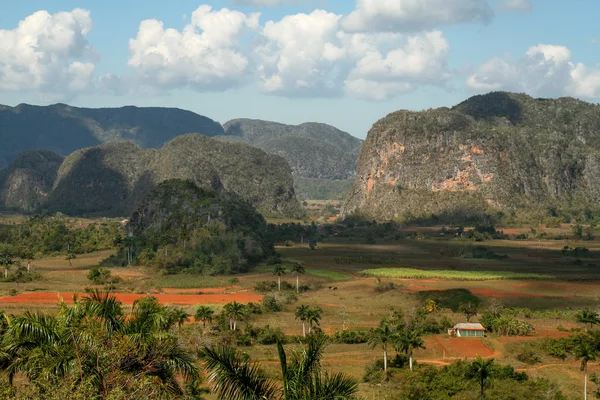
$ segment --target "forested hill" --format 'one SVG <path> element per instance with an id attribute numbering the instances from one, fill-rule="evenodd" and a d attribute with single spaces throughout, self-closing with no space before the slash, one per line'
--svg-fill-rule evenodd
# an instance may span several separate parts
<path id="1" fill-rule="evenodd" d="M 306 123 L 299 125 L 289 125 L 267 121 L 247 119 L 235 119 L 224 124 L 225 136 L 218 136 L 220 140 L 242 142 L 261 149 L 269 153 L 281 156 L 288 162 L 293 171 L 296 188 L 304 198 L 327 197 L 333 193 L 318 192 L 326 187 L 338 187 L 354 180 L 359 151 L 362 141 L 349 134 L 329 125 L 318 123 Z"/>
<path id="2" fill-rule="evenodd" d="M 540 216 L 578 212 L 588 216 L 572 216 L 586 218 L 599 210 L 600 194 L 600 106 L 571 98 L 537 99 L 521 94 L 495 92 L 473 97 L 452 108 L 442 108 L 418 112 L 400 111 L 392 113 L 375 123 L 363 144 L 357 170 L 357 181 L 349 194 L 343 210 L 344 215 L 356 214 L 380 220 L 394 219 L 399 220 L 423 219 L 452 222 L 481 219 L 484 214 L 501 212 L 506 215 L 533 214 Z"/>
<path id="3" fill-rule="evenodd" d="M 290 168 L 283 159 L 243 144 L 225 143 L 199 134 L 190 134 L 177 137 L 158 150 L 142 149 L 132 142 L 112 142 L 76 151 L 64 159 L 49 152 L 39 151 L 30 152 L 18 157 L 12 165 L 0 172 L 0 207 L 28 211 L 60 212 L 71 215 L 110 215 L 127 216 L 133 211 L 138 203 L 160 182 L 171 179 L 187 179 L 202 188 L 236 193 L 255 207 L 263 214 L 290 217 L 300 217 L 304 215 L 302 208 L 295 196 Z M 22 159 L 29 160 L 26 164 Z"/>
<path id="4" fill-rule="evenodd" d="M 141 108 L 130 106 L 118 108 L 104 108 L 94 109 L 73 107 L 62 103 L 48 106 L 35 106 L 22 104 L 15 107 L 0 106 L 0 169 L 9 164 L 17 153 L 27 150 L 46 149 L 65 156 L 76 150 L 115 140 L 129 140 L 144 148 L 158 148 L 176 136 L 187 133 L 201 133 L 207 136 L 223 135 L 224 131 L 220 124 L 208 118 L 189 111 L 173 108 L 159 108 L 153 107 Z"/>

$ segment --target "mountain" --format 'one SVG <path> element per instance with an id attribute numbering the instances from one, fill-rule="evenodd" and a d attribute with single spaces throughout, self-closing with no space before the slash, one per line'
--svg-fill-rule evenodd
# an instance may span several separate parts
<path id="1" fill-rule="evenodd" d="M 340 186 L 344 188 L 342 192 L 351 185 L 355 177 L 356 165 L 362 141 L 329 125 L 317 123 L 306 123 L 296 126 L 260 120 L 244 119 L 235 119 L 224 124 L 225 136 L 217 136 L 218 139 L 233 142 L 242 142 L 261 149 L 268 153 L 278 155 L 284 158 L 290 166 L 294 175 L 295 186 L 301 197 L 306 198 L 313 198 L 326 197 L 331 193 L 324 193 L 331 188 L 340 192 Z"/>
<path id="2" fill-rule="evenodd" d="M 600 106 L 571 98 L 535 99 L 523 94 L 496 92 L 472 97 L 452 108 L 443 108 L 418 112 L 400 111 L 390 114 L 373 125 L 362 148 L 358 164 L 357 181 L 349 193 L 342 211 L 343 216 L 356 215 L 379 220 L 403 220 L 426 219 L 448 223 L 481 219 L 485 214 L 501 212 L 512 215 L 560 215 L 576 210 L 597 210 L 600 199 Z"/>
<path id="3" fill-rule="evenodd" d="M 64 159 L 64 157 L 50 151 L 44 150 L 31 150 L 18 154 L 11 164 L 10 167 L 0 170 L 0 205 L 7 209 L 12 209 L 26 211 L 33 211 L 43 203 L 50 192 L 58 174 L 58 170 Z"/>
<path id="4" fill-rule="evenodd" d="M 38 149 L 49 150 L 62 155 L 67 155 L 76 150 L 115 140 L 129 140 L 144 148 L 159 148 L 166 142 L 179 135 L 187 133 L 201 133 L 207 136 L 223 135 L 224 131 L 220 124 L 208 118 L 189 111 L 171 108 L 140 108 L 131 106 L 118 108 L 101 108 L 97 109 L 79 108 L 63 104 L 58 104 L 47 106 L 36 106 L 21 104 L 16 107 L 0 106 L 0 169 L 10 163 L 16 154 L 27 150 Z"/>
<path id="5" fill-rule="evenodd" d="M 44 193 L 44 202 L 21 205 L 20 209 L 29 210 L 34 208 L 74 215 L 129 215 L 154 186 L 163 181 L 171 179 L 189 180 L 202 188 L 237 193 L 264 214 L 292 217 L 303 216 L 303 211 L 295 196 L 290 168 L 283 159 L 243 144 L 224 143 L 198 134 L 180 135 L 166 144 L 160 149 L 142 149 L 132 142 L 110 142 L 97 146 L 78 150 L 66 157 L 57 170 L 51 189 Z M 28 198 L 27 193 L 12 193 L 13 197 Z M 2 194 L 10 189 L 4 183 Z M 12 164 L 6 171 L 16 170 Z"/>

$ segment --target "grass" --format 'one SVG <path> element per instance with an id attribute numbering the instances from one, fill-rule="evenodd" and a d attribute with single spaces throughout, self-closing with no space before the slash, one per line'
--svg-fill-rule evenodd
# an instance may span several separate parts
<path id="1" fill-rule="evenodd" d="M 487 280 L 504 280 L 508 279 L 523 280 L 541 280 L 554 279 L 554 276 L 541 274 L 529 273 L 522 273 L 497 271 L 469 271 L 447 270 L 422 270 L 410 268 L 379 268 L 375 269 L 369 269 L 361 271 L 362 275 L 389 278 L 414 279 L 436 279 L 480 281 Z"/>
<path id="2" fill-rule="evenodd" d="M 163 288 L 178 288 L 183 289 L 220 287 L 229 285 L 230 281 L 233 277 L 222 276 L 218 277 L 184 274 L 178 274 L 176 275 L 166 275 L 162 276 L 156 280 L 156 285 Z"/>
<path id="3" fill-rule="evenodd" d="M 307 275 L 310 275 L 322 278 L 324 278 L 336 281 L 341 281 L 351 279 L 351 276 L 345 273 L 331 270 L 323 269 L 317 269 L 309 268 L 305 270 Z"/>

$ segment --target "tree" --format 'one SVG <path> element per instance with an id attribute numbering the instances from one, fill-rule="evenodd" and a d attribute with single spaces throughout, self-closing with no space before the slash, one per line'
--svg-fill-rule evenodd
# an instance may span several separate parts
<path id="1" fill-rule="evenodd" d="M 278 290 L 281 291 L 281 276 L 285 274 L 286 272 L 285 268 L 280 264 L 275 264 L 275 265 L 273 269 L 273 275 L 276 275 L 278 278 Z"/>
<path id="2" fill-rule="evenodd" d="M 8 276 L 8 270 L 14 262 L 15 254 L 15 250 L 13 246 L 5 243 L 0 243 L 0 265 L 4 267 L 5 273 L 5 278 L 9 277 Z"/>
<path id="3" fill-rule="evenodd" d="M 389 346 L 393 345 L 397 340 L 397 332 L 390 328 L 389 324 L 387 322 L 383 321 L 380 326 L 371 330 L 369 335 L 368 344 L 371 349 L 379 346 L 383 350 L 384 366 L 384 371 L 387 371 L 387 354 Z"/>
<path id="4" fill-rule="evenodd" d="M 398 344 L 400 349 L 408 355 L 409 359 L 409 365 L 411 372 L 413 368 L 413 351 L 419 349 L 425 349 L 424 342 L 419 331 L 411 329 L 403 329 L 400 333 L 398 340 Z"/>
<path id="5" fill-rule="evenodd" d="M 309 333 L 311 333 L 314 326 L 318 326 L 320 325 L 320 321 L 322 317 L 322 309 L 319 307 L 315 307 L 313 308 L 309 308 L 307 316 L 307 322 L 309 326 Z"/>
<path id="6" fill-rule="evenodd" d="M 290 270 L 292 273 L 296 275 L 296 290 L 298 294 L 299 292 L 299 275 L 305 273 L 305 269 L 301 262 L 294 262 Z"/>
<path id="7" fill-rule="evenodd" d="M 72 260 L 76 258 L 75 254 L 71 251 L 70 250 L 67 254 L 66 259 L 69 263 L 69 267 L 72 267 Z"/>
<path id="8" fill-rule="evenodd" d="M 288 355 L 282 345 L 278 341 L 277 345 L 283 381 L 280 385 L 266 374 L 257 364 L 253 363 L 234 348 L 227 346 L 204 347 L 201 354 L 208 372 L 208 379 L 213 385 L 213 389 L 218 395 L 218 400 L 267 400 L 345 399 L 350 400 L 355 399 L 358 386 L 357 382 L 342 373 L 331 374 L 322 370 L 320 363 L 327 340 L 326 335 L 314 335 L 308 337 L 306 346 L 301 351 L 293 352 Z"/>
<path id="9" fill-rule="evenodd" d="M 223 311 L 229 320 L 229 326 L 231 330 L 237 330 L 237 323 L 245 314 L 245 308 L 244 304 L 239 303 L 235 301 L 234 302 L 226 304 L 223 309 Z"/>
<path id="10" fill-rule="evenodd" d="M 594 310 L 588 309 L 584 309 L 577 312 L 576 317 L 577 322 L 579 322 L 585 324 L 590 324 L 590 330 L 594 324 L 595 325 L 600 324 L 600 315 Z"/>
<path id="11" fill-rule="evenodd" d="M 595 347 L 587 340 L 578 340 L 574 349 L 574 353 L 576 360 L 581 360 L 580 370 L 584 372 L 584 400 L 587 400 L 587 381 L 588 369 L 587 369 L 589 361 L 595 361 L 597 356 L 597 351 Z"/>
<path id="12" fill-rule="evenodd" d="M 212 320 L 214 315 L 214 311 L 211 307 L 203 305 L 199 305 L 197 308 L 195 316 L 195 320 L 198 321 L 202 321 L 203 323 L 203 327 L 205 328 L 206 326 L 206 322 L 212 323 Z"/>
<path id="13" fill-rule="evenodd" d="M 469 366 L 469 374 L 473 379 L 477 379 L 480 386 L 480 390 L 481 398 L 483 400 L 485 399 L 485 394 L 484 392 L 486 383 L 493 375 L 493 366 L 494 360 L 493 358 L 485 360 L 479 355 L 477 355 L 476 360 L 472 362 Z"/>
<path id="14" fill-rule="evenodd" d="M 295 313 L 295 317 L 296 319 L 301 321 L 302 323 L 303 337 L 306 337 L 306 321 L 308 320 L 310 311 L 310 307 L 309 307 L 305 305 L 301 305 L 296 309 Z"/>
<path id="15" fill-rule="evenodd" d="M 471 302 L 467 302 L 465 303 L 461 303 L 459 306 L 459 310 L 464 314 L 467 321 L 468 323 L 472 317 L 477 315 L 478 313 L 478 307 L 475 303 Z"/>
<path id="16" fill-rule="evenodd" d="M 124 238 L 123 242 L 126 251 L 127 265 L 130 266 L 132 262 L 133 254 L 133 249 L 134 241 L 132 235 L 128 235 Z"/>

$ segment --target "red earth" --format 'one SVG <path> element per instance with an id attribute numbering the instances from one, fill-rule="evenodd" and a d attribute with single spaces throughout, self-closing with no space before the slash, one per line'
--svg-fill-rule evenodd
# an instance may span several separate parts
<path id="1" fill-rule="evenodd" d="M 199 295 L 189 294 L 151 294 L 162 304 L 188 305 L 203 304 L 217 304 L 221 305 L 236 301 L 240 303 L 260 302 L 264 296 L 257 294 L 230 294 L 218 293 L 216 294 L 203 294 Z M 21 304 L 33 303 L 58 304 L 60 296 L 66 304 L 73 304 L 73 293 L 39 292 L 31 292 L 22 294 L 15 296 L 0 297 L 0 303 L 23 303 Z M 124 304 L 131 305 L 137 299 L 149 295 L 143 294 L 121 293 L 115 293 L 114 296 Z M 78 294 L 82 296 L 86 294 Z"/>

